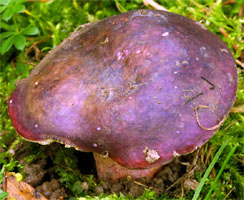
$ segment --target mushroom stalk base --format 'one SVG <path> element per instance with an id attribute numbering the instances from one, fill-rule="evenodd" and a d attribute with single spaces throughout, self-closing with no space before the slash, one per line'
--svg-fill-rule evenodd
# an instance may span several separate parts
<path id="1" fill-rule="evenodd" d="M 100 154 L 94 153 L 94 158 L 95 158 L 98 176 L 99 179 L 101 180 L 112 181 L 114 182 L 120 179 L 121 178 L 127 178 L 129 175 L 132 179 L 145 178 L 149 180 L 160 170 L 162 166 L 155 167 L 148 169 L 134 169 L 136 170 L 126 168 L 121 166 L 108 157 L 106 158 L 102 157 Z"/>

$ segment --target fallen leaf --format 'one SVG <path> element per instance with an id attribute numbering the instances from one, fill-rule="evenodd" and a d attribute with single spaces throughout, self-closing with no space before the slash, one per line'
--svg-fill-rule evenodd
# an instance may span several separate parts
<path id="1" fill-rule="evenodd" d="M 45 197 L 40 193 L 35 190 L 32 186 L 27 183 L 23 181 L 18 182 L 15 177 L 16 176 L 10 175 L 8 175 L 6 179 L 7 179 L 7 185 L 6 192 L 10 193 L 9 194 L 7 199 L 10 200 L 16 199 L 17 200 L 47 200 L 47 198 Z"/>

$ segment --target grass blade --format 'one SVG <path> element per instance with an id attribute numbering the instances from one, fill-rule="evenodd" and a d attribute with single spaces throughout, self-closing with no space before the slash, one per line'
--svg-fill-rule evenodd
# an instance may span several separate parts
<path id="1" fill-rule="evenodd" d="M 209 175 L 214 166 L 224 149 L 230 140 L 231 139 L 229 139 L 225 141 L 220 148 L 214 157 L 208 168 L 205 173 L 198 187 L 195 192 L 192 200 L 197 200 L 200 193 L 205 182 L 206 182 L 207 178 Z"/>
<path id="2" fill-rule="evenodd" d="M 234 153 L 238 145 L 237 143 L 231 150 L 228 154 L 224 162 L 217 175 L 212 185 L 211 186 L 210 191 L 209 189 L 207 196 L 206 194 L 205 200 L 209 199 L 210 195 L 211 195 L 212 191 L 214 188 L 221 175 L 225 168 L 229 160 Z"/>

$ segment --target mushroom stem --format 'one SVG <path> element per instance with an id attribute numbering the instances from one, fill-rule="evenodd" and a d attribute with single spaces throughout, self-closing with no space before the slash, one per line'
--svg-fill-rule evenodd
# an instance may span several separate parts
<path id="1" fill-rule="evenodd" d="M 161 165 L 159 166 L 148 169 L 134 169 L 136 170 L 126 168 L 121 166 L 108 157 L 104 158 L 102 155 L 95 153 L 94 152 L 94 156 L 96 163 L 98 178 L 101 180 L 116 181 L 120 179 L 120 178 L 124 178 L 131 177 L 132 179 L 145 178 L 149 180 L 160 170 L 162 166 Z"/>

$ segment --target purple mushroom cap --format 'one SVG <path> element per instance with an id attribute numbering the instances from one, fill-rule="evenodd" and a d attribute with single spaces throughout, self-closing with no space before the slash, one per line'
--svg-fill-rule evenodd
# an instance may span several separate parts
<path id="1" fill-rule="evenodd" d="M 180 15 L 163 11 L 149 10 L 137 10 L 104 19 L 75 32 L 67 39 L 47 55 L 35 68 L 29 77 L 21 82 L 11 96 L 9 103 L 9 113 L 13 124 L 20 135 L 28 140 L 44 143 L 50 140 L 58 141 L 77 148 L 82 151 L 93 152 L 108 157 L 121 166 L 131 169 L 146 169 L 160 166 L 170 161 L 176 156 L 194 151 L 198 147 L 202 145 L 210 139 L 227 116 L 235 100 L 238 80 L 234 59 L 229 49 L 220 39 L 198 23 Z"/>

